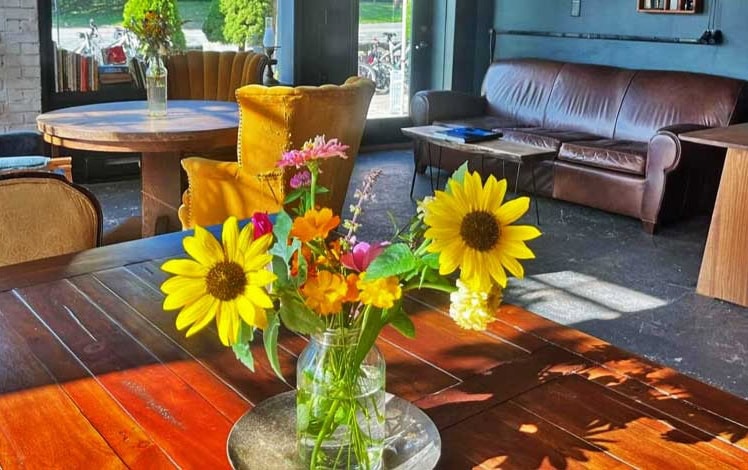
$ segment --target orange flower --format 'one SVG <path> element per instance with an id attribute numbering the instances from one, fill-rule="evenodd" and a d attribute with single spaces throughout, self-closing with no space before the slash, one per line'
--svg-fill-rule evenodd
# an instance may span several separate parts
<path id="1" fill-rule="evenodd" d="M 317 238 L 326 238 L 331 230 L 337 227 L 340 222 L 339 216 L 334 216 L 331 209 L 327 208 L 322 208 L 321 210 L 311 209 L 302 216 L 294 219 L 290 234 L 305 243 Z"/>
<path id="2" fill-rule="evenodd" d="M 312 277 L 316 276 L 316 264 L 311 263 L 312 253 L 310 248 L 306 245 L 302 245 L 301 250 L 302 255 L 305 261 L 307 266 L 307 276 Z M 298 251 L 295 251 L 291 258 L 291 276 L 297 276 L 299 272 L 299 266 Z"/>
<path id="3" fill-rule="evenodd" d="M 359 292 L 357 286 L 359 280 L 359 276 L 355 273 L 351 273 L 346 277 L 347 291 L 346 296 L 344 302 L 354 302 L 358 300 L 359 296 Z"/>
<path id="4" fill-rule="evenodd" d="M 348 291 L 348 285 L 342 275 L 332 273 L 328 271 L 320 271 L 317 276 L 307 280 L 301 290 L 306 300 L 307 305 L 316 312 L 322 315 L 326 315 L 339 313 L 346 298 Z"/>

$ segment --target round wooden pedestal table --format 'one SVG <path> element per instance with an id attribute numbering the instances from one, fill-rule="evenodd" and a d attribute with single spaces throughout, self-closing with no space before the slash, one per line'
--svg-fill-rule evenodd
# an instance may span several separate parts
<path id="1" fill-rule="evenodd" d="M 181 226 L 176 215 L 186 183 L 179 161 L 186 156 L 198 155 L 236 147 L 238 128 L 238 105 L 233 102 L 189 100 L 174 100 L 168 102 L 168 115 L 160 118 L 149 118 L 145 101 L 137 101 L 106 103 L 67 108 L 43 114 L 37 118 L 38 129 L 43 133 L 44 140 L 53 145 L 73 149 L 107 152 L 141 152 L 142 212 L 142 236 L 147 237 L 162 232 L 179 230 Z"/>

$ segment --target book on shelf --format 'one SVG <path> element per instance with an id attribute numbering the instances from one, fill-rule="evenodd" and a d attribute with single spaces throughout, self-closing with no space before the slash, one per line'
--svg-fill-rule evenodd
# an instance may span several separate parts
<path id="1" fill-rule="evenodd" d="M 501 137 L 503 133 L 490 130 L 472 127 L 457 127 L 436 131 L 436 134 L 440 137 L 446 140 L 461 143 L 471 143 L 496 139 Z"/>
<path id="2" fill-rule="evenodd" d="M 56 47 L 54 60 L 55 74 L 55 92 L 80 92 L 95 91 L 99 89 L 99 82 L 98 63 L 94 57 L 85 56 L 68 50 Z"/>

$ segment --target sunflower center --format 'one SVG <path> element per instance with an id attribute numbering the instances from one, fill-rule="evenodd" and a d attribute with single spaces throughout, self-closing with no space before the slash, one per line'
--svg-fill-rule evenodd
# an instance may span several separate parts
<path id="1" fill-rule="evenodd" d="M 500 226 L 494 215 L 486 211 L 474 211 L 465 215 L 461 223 L 460 232 L 461 237 L 468 246 L 478 251 L 487 251 L 493 248 L 499 240 L 500 234 Z"/>
<path id="2" fill-rule="evenodd" d="M 226 261 L 218 263 L 210 269 L 206 277 L 206 284 L 208 293 L 219 300 L 227 301 L 237 298 L 244 290 L 247 283 L 247 279 L 243 269 L 240 265 L 234 262 Z"/>

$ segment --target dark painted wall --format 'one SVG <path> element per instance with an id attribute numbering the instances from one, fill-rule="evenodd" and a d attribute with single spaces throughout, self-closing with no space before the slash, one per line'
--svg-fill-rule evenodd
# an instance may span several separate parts
<path id="1" fill-rule="evenodd" d="M 725 33 L 725 43 L 720 46 L 687 45 L 576 39 L 545 38 L 516 36 L 500 36 L 497 41 L 496 58 L 535 57 L 580 62 L 614 65 L 633 68 L 686 70 L 748 79 L 748 0 L 721 0 L 715 10 L 718 27 Z M 705 0 L 705 12 L 699 15 L 670 15 L 637 13 L 635 0 L 582 0 L 581 17 L 570 17 L 571 0 L 495 0 L 494 24 L 497 29 L 532 30 L 559 32 L 577 32 L 698 38 L 707 27 L 710 12 L 715 4 L 715 0 Z"/>

